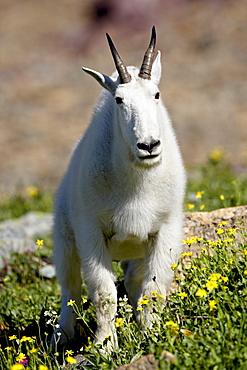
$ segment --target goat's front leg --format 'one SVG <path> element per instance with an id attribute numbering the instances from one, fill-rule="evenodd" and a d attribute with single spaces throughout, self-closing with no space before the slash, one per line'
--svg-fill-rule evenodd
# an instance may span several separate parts
<path id="1" fill-rule="evenodd" d="M 174 275 L 171 265 L 177 263 L 182 250 L 182 217 L 174 218 L 162 226 L 160 230 L 157 234 L 150 238 L 149 245 L 144 261 L 144 276 L 142 294 L 150 298 L 154 295 L 153 291 L 165 297 L 170 288 Z M 144 310 L 143 314 L 144 320 L 144 325 L 151 326 L 155 316 L 148 310 Z M 162 306 L 165 307 L 165 299 Z"/>
<path id="2" fill-rule="evenodd" d="M 142 324 L 143 327 L 147 326 L 150 327 L 155 319 L 155 315 L 150 311 L 149 307 L 143 306 L 144 310 L 136 310 L 143 296 L 145 296 L 149 299 L 156 295 L 154 292 L 165 297 L 170 287 L 174 274 L 171 265 L 177 263 L 179 257 L 181 252 L 182 227 L 179 219 L 174 218 L 174 221 L 164 224 L 157 234 L 150 237 L 148 245 L 146 249 L 146 254 L 144 259 L 140 259 L 125 261 L 121 264 L 125 275 L 125 284 L 128 295 L 135 312 L 137 322 Z M 161 307 L 165 305 L 165 299 L 161 305 Z"/>
<path id="3" fill-rule="evenodd" d="M 115 325 L 115 318 L 117 307 L 117 291 L 114 283 L 115 279 L 112 270 L 112 262 L 111 257 L 106 247 L 104 238 L 100 231 L 92 231 L 92 235 L 90 232 L 90 228 L 87 229 L 87 235 L 91 237 L 87 239 L 84 233 L 84 240 L 80 247 L 80 253 L 82 265 L 83 275 L 88 288 L 88 293 L 95 306 L 97 321 L 97 330 L 95 336 L 95 344 L 102 343 L 108 335 L 110 338 L 111 346 L 117 347 L 117 341 Z"/>

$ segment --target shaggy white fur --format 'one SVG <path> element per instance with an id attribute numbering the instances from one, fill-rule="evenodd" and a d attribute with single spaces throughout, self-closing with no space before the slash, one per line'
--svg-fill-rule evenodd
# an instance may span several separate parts
<path id="1" fill-rule="evenodd" d="M 81 297 L 81 267 L 88 289 L 89 295 L 95 304 L 98 327 L 95 336 L 97 343 L 102 342 L 107 335 L 112 334 L 113 345 L 117 345 L 114 324 L 114 318 L 116 313 L 117 295 L 112 268 L 112 260 L 123 261 L 122 265 L 125 275 L 125 284 L 132 306 L 136 309 L 139 300 L 145 295 L 150 296 L 153 291 L 158 290 L 160 294 L 165 295 L 173 278 L 172 264 L 177 263 L 181 250 L 182 228 L 183 221 L 182 206 L 185 184 L 185 175 L 180 153 L 170 119 L 159 95 L 158 85 L 161 75 L 160 51 L 152 65 L 151 80 L 138 77 L 139 69 L 134 67 L 126 67 L 132 79 L 127 83 L 121 83 L 117 72 L 110 77 L 86 68 L 82 69 L 91 75 L 105 88 L 96 106 L 90 126 L 75 148 L 70 164 L 58 190 L 55 205 L 54 248 L 54 261 L 56 266 L 57 276 L 62 288 L 62 309 L 60 325 L 61 336 L 60 343 L 64 343 L 74 336 L 75 318 L 72 307 L 66 304 L 72 298 L 79 306 Z M 151 314 L 146 310 L 144 314 L 144 324 L 149 325 L 152 320 Z M 139 311 L 135 311 L 137 319 L 140 322 Z M 54 333 L 53 342 L 57 339 Z"/>

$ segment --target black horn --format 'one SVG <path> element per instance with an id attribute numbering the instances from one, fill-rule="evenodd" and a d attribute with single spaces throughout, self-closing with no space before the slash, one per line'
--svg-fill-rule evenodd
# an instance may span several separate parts
<path id="1" fill-rule="evenodd" d="M 110 49 L 114 60 L 114 62 L 120 78 L 120 81 L 122 84 L 127 83 L 131 81 L 131 77 L 127 69 L 117 51 L 109 35 L 106 33 L 107 38 Z"/>
<path id="2" fill-rule="evenodd" d="M 156 33 L 154 25 L 152 28 L 152 31 L 150 43 L 148 48 L 144 56 L 143 62 L 140 69 L 139 76 L 140 77 L 144 79 L 151 79 L 151 71 L 154 59 L 154 52 L 156 41 Z"/>

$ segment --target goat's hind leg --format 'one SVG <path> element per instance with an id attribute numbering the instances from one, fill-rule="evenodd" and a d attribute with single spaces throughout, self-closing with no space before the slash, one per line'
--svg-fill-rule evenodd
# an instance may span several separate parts
<path id="1" fill-rule="evenodd" d="M 57 277 L 62 289 L 62 306 L 59 329 L 53 334 L 52 343 L 54 348 L 57 342 L 60 345 L 64 344 L 73 338 L 75 334 L 76 317 L 73 306 L 67 303 L 73 301 L 78 307 L 80 305 L 81 295 L 81 286 L 82 282 L 81 277 L 81 265 L 79 256 L 75 244 L 72 240 L 61 237 L 55 237 L 54 260 L 56 268 Z"/>

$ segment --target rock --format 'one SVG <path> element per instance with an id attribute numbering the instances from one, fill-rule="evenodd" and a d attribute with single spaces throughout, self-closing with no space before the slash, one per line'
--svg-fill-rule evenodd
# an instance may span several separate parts
<path id="1" fill-rule="evenodd" d="M 28 250 L 34 251 L 37 247 L 34 240 L 34 237 L 42 238 L 46 235 L 51 232 L 52 224 L 52 216 L 53 215 L 39 212 L 30 212 L 25 215 L 17 219 L 13 220 L 6 220 L 0 223 L 0 269 L 3 268 L 4 264 L 3 260 L 10 258 L 11 254 L 15 252 L 22 253 Z"/>
<path id="2" fill-rule="evenodd" d="M 239 239 L 241 238 L 241 229 L 247 227 L 247 205 L 243 206 L 224 208 L 216 210 L 209 212 L 185 212 L 185 218 L 184 235 L 185 239 L 193 237 L 193 236 L 198 237 L 206 238 L 208 240 L 212 240 L 219 239 L 215 231 L 218 227 L 219 223 L 225 221 L 227 222 L 226 226 L 227 228 L 234 227 L 239 227 L 240 229 L 238 233 L 236 233 L 236 238 Z M 192 252 L 198 251 L 198 246 L 192 244 L 190 248 Z"/>
<path id="3" fill-rule="evenodd" d="M 48 264 L 44 266 L 39 269 L 39 275 L 44 277 L 50 279 L 56 276 L 56 273 L 55 266 L 51 264 Z"/>
<path id="4" fill-rule="evenodd" d="M 96 369 L 83 355 L 79 354 L 74 357 L 76 361 L 76 365 L 74 364 L 66 364 L 64 367 L 64 369 L 68 369 L 81 370 L 86 368 L 87 369 Z"/>
<path id="5" fill-rule="evenodd" d="M 158 363 L 155 358 L 153 354 L 149 354 L 145 356 L 144 356 L 137 360 L 129 364 L 119 367 L 118 370 L 156 370 L 158 367 Z"/>
<path id="6" fill-rule="evenodd" d="M 229 227 L 238 226 L 239 222 L 242 222 L 245 228 L 247 225 L 247 206 L 241 206 L 237 207 L 224 208 L 220 209 L 209 212 L 185 212 L 185 225 L 184 230 L 186 237 L 191 238 L 192 236 L 203 237 L 210 239 L 215 239 L 215 229 L 221 221 L 226 221 Z"/>

